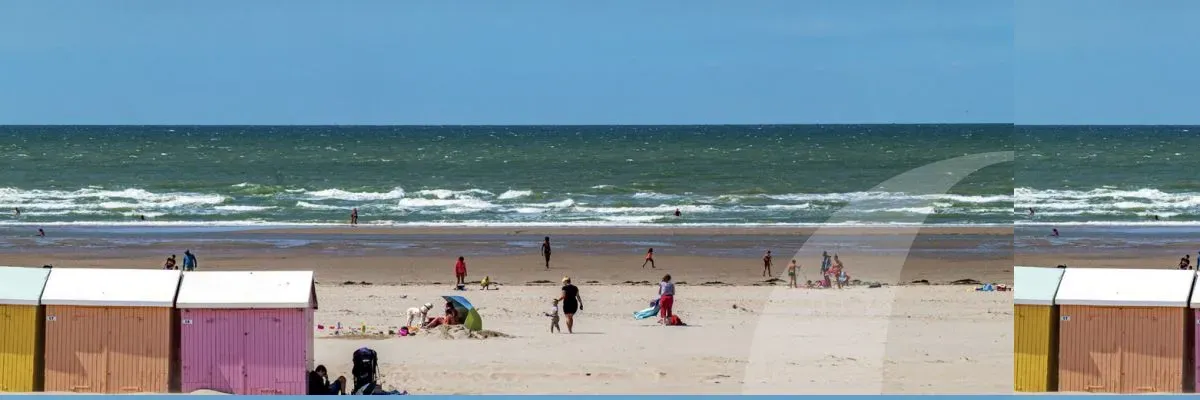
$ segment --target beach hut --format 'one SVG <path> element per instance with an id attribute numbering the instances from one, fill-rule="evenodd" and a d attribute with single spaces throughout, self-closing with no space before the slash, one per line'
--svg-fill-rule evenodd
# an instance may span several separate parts
<path id="1" fill-rule="evenodd" d="M 49 269 L 10 267 L 0 267 L 0 392 L 29 392 L 41 390 L 41 384 L 43 317 L 40 300 L 49 273 Z"/>
<path id="2" fill-rule="evenodd" d="M 1087 269 L 1070 268 L 1065 271 L 1055 299 L 1059 309 L 1059 391 L 1071 392 L 1142 393 L 1158 392 L 1181 393 L 1189 386 L 1187 369 L 1192 327 L 1188 306 L 1196 272 L 1184 270 Z"/>
<path id="3" fill-rule="evenodd" d="M 181 367 L 182 387 L 183 392 L 205 389 L 243 395 L 279 394 L 288 395 L 303 395 L 307 393 L 307 373 L 314 368 L 314 311 L 317 307 L 314 274 L 310 271 L 206 271 L 184 273 L 176 305 L 180 310 Z"/>
<path id="4" fill-rule="evenodd" d="M 50 273 L 42 297 L 45 308 L 45 391 L 96 393 L 158 393 L 171 391 L 176 361 L 177 332 L 174 328 L 175 311 L 173 306 L 180 279 L 180 271 L 171 270 L 53 268 Z"/>
<path id="5" fill-rule="evenodd" d="M 1054 304 L 1054 299 L 1063 275 L 1064 269 L 1052 268 L 1020 267 L 1014 267 L 1014 390 L 1018 392 L 1047 392 L 1056 390 L 1057 356 L 1058 311 Z"/>
<path id="6" fill-rule="evenodd" d="M 482 331 L 482 318 L 474 306 L 465 298 L 461 296 L 442 296 L 444 300 L 452 304 L 458 314 L 465 317 L 462 324 L 470 331 Z"/>

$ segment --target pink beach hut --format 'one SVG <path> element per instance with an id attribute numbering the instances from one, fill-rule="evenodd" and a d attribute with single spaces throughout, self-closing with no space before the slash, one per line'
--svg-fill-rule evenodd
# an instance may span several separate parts
<path id="1" fill-rule="evenodd" d="M 242 395 L 280 394 L 285 395 L 306 395 L 306 378 L 314 363 L 314 311 L 317 307 L 314 274 L 310 271 L 203 271 L 184 273 L 176 305 L 180 312 L 180 334 L 181 390 L 187 392 L 204 389 Z"/>

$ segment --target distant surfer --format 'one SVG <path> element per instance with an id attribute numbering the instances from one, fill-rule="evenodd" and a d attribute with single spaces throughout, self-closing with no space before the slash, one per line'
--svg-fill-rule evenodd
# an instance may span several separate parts
<path id="1" fill-rule="evenodd" d="M 14 207 L 14 213 L 16 217 L 20 217 L 21 215 L 21 210 L 18 208 Z"/>
<path id="2" fill-rule="evenodd" d="M 1031 206 L 1028 210 L 1028 213 L 1031 218 L 1035 216 L 1035 211 Z"/>
<path id="3" fill-rule="evenodd" d="M 38 231 L 37 236 L 40 237 L 45 237 L 46 235 L 43 229 L 42 228 L 38 228 Z"/>
<path id="4" fill-rule="evenodd" d="M 358 212 L 357 208 L 353 208 L 351 213 L 350 220 L 350 224 L 353 225 L 357 225 L 358 221 Z"/>
<path id="5" fill-rule="evenodd" d="M 681 212 L 679 208 L 677 208 L 674 212 L 674 216 L 676 217 L 680 217 L 681 216 Z"/>
<path id="6" fill-rule="evenodd" d="M 1055 237 L 1059 237 L 1060 235 L 1059 231 L 1055 228 L 1053 229 L 1052 230 L 1052 236 Z"/>
<path id="7" fill-rule="evenodd" d="M 146 219 L 145 215 L 139 215 L 139 219 L 142 221 L 145 221 Z"/>
<path id="8" fill-rule="evenodd" d="M 1155 221 L 1159 221 L 1160 219 L 1158 215 L 1154 215 L 1153 218 Z"/>

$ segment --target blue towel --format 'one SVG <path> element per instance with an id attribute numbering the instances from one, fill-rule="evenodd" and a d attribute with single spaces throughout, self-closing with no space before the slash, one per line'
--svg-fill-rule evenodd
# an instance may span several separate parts
<path id="1" fill-rule="evenodd" d="M 660 310 L 656 302 L 652 307 L 633 313 L 634 318 L 639 320 L 657 316 Z"/>

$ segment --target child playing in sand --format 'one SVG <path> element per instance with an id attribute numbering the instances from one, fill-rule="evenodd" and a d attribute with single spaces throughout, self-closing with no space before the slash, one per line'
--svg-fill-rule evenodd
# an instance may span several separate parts
<path id="1" fill-rule="evenodd" d="M 551 318 L 550 329 L 551 334 L 555 332 L 561 333 L 559 312 L 558 304 L 558 300 L 554 299 L 552 303 L 553 304 L 552 308 L 550 312 L 545 313 L 545 315 Z"/>
<path id="2" fill-rule="evenodd" d="M 655 268 L 654 260 L 653 255 L 654 257 L 654 249 L 649 247 L 648 251 L 645 256 L 645 260 L 642 266 L 643 269 L 648 263 L 650 265 L 652 269 Z"/>

